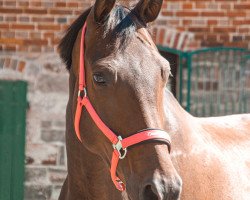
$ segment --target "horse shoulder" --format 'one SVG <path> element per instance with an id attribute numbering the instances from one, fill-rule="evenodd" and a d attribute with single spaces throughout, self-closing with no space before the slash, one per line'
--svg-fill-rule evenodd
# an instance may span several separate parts
<path id="1" fill-rule="evenodd" d="M 221 146 L 223 148 L 225 148 L 231 146 L 243 148 L 248 147 L 250 147 L 245 145 L 248 142 L 250 142 L 250 114 L 239 114 L 237 115 L 232 115 L 219 117 L 201 118 L 197 120 L 201 123 L 199 123 L 204 131 L 204 135 L 208 138 L 209 138 L 214 142 Z"/>
<path id="2" fill-rule="evenodd" d="M 248 199 L 250 195 L 250 131 L 250 115 L 244 114 L 246 115 L 234 115 L 222 117 L 200 118 L 193 118 L 192 125 L 189 132 L 183 133 L 180 135 L 177 134 L 176 139 L 177 148 L 173 150 L 173 161 L 183 180 L 183 186 L 182 199 L 185 200 L 204 199 L 215 200 Z"/>

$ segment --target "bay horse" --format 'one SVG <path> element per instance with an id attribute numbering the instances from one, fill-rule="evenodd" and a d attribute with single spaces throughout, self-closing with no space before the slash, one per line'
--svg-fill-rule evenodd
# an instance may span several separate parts
<path id="1" fill-rule="evenodd" d="M 116 0 L 96 0 L 93 6 L 88 9 L 71 25 L 59 46 L 60 55 L 66 64 L 69 74 L 69 97 L 66 113 L 66 138 L 68 173 L 60 194 L 59 200 L 89 200 L 93 199 L 110 200 L 128 199 L 133 200 L 175 200 L 179 199 L 188 200 L 245 200 L 250 199 L 250 133 L 250 116 L 246 114 L 211 118 L 195 118 L 184 110 L 170 92 L 165 88 L 170 74 L 170 65 L 159 53 L 147 29 L 147 24 L 157 19 L 163 0 L 141 0 L 132 10 L 120 5 L 115 5 Z M 140 137 L 133 147 L 128 142 Z M 170 152 L 170 141 L 167 137 L 171 137 L 172 143 Z"/>

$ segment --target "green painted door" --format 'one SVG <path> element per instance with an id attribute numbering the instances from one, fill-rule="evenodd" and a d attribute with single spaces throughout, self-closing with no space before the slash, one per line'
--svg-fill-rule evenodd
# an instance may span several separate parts
<path id="1" fill-rule="evenodd" d="M 24 168 L 24 163 L 25 141 L 25 133 L 26 115 L 27 101 L 26 97 L 27 89 L 27 83 L 22 81 L 6 81 L 0 80 L 0 200 L 23 200 L 23 196 Z"/>

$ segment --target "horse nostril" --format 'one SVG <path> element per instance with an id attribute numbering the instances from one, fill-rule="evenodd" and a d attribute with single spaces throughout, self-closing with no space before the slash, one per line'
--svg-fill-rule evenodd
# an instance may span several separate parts
<path id="1" fill-rule="evenodd" d="M 167 180 L 163 181 L 162 179 L 157 179 L 151 182 L 151 181 L 146 184 L 145 187 L 142 188 L 140 196 L 140 200 L 176 200 L 180 199 L 180 197 L 182 186 L 182 181 L 179 177 L 175 177 L 177 178 L 171 180 Z"/>
<path id="2" fill-rule="evenodd" d="M 158 200 L 158 197 L 157 192 L 153 187 L 152 189 L 152 185 L 147 185 L 144 190 L 143 195 L 143 200 Z"/>

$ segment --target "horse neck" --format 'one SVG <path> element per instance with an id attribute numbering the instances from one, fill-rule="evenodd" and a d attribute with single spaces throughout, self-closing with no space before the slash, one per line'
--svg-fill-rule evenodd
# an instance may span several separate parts
<path id="1" fill-rule="evenodd" d="M 66 126 L 66 143 L 67 147 L 68 169 L 68 186 L 69 196 L 73 199 L 104 199 L 122 199 L 120 193 L 116 191 L 116 189 L 112 187 L 112 182 L 110 177 L 110 173 L 108 167 L 104 163 L 102 159 L 97 155 L 92 153 L 86 149 L 82 143 L 77 139 L 74 129 L 74 112 L 73 110 L 75 102 L 73 97 L 78 87 L 77 80 L 72 72 L 70 73 L 69 86 L 69 99 L 67 107 L 66 118 L 67 123 Z M 105 183 L 110 182 L 110 185 Z"/>
<path id="2" fill-rule="evenodd" d="M 197 119 L 184 110 L 179 103 L 172 94 L 172 93 L 167 90 L 165 92 L 165 98 L 164 105 L 166 120 L 166 129 L 169 133 L 171 137 L 172 141 L 172 151 L 171 155 L 174 155 L 176 153 L 184 152 L 191 148 L 192 144 L 192 141 L 196 141 L 194 140 L 201 136 L 195 131 L 198 124 Z"/>
<path id="3" fill-rule="evenodd" d="M 195 119 L 194 117 L 184 110 L 176 99 L 171 92 L 169 92 L 166 88 L 164 98 L 164 107 L 166 119 L 166 128 L 170 133 L 175 134 L 181 134 L 185 132 L 190 129 L 190 121 L 194 121 Z"/>

